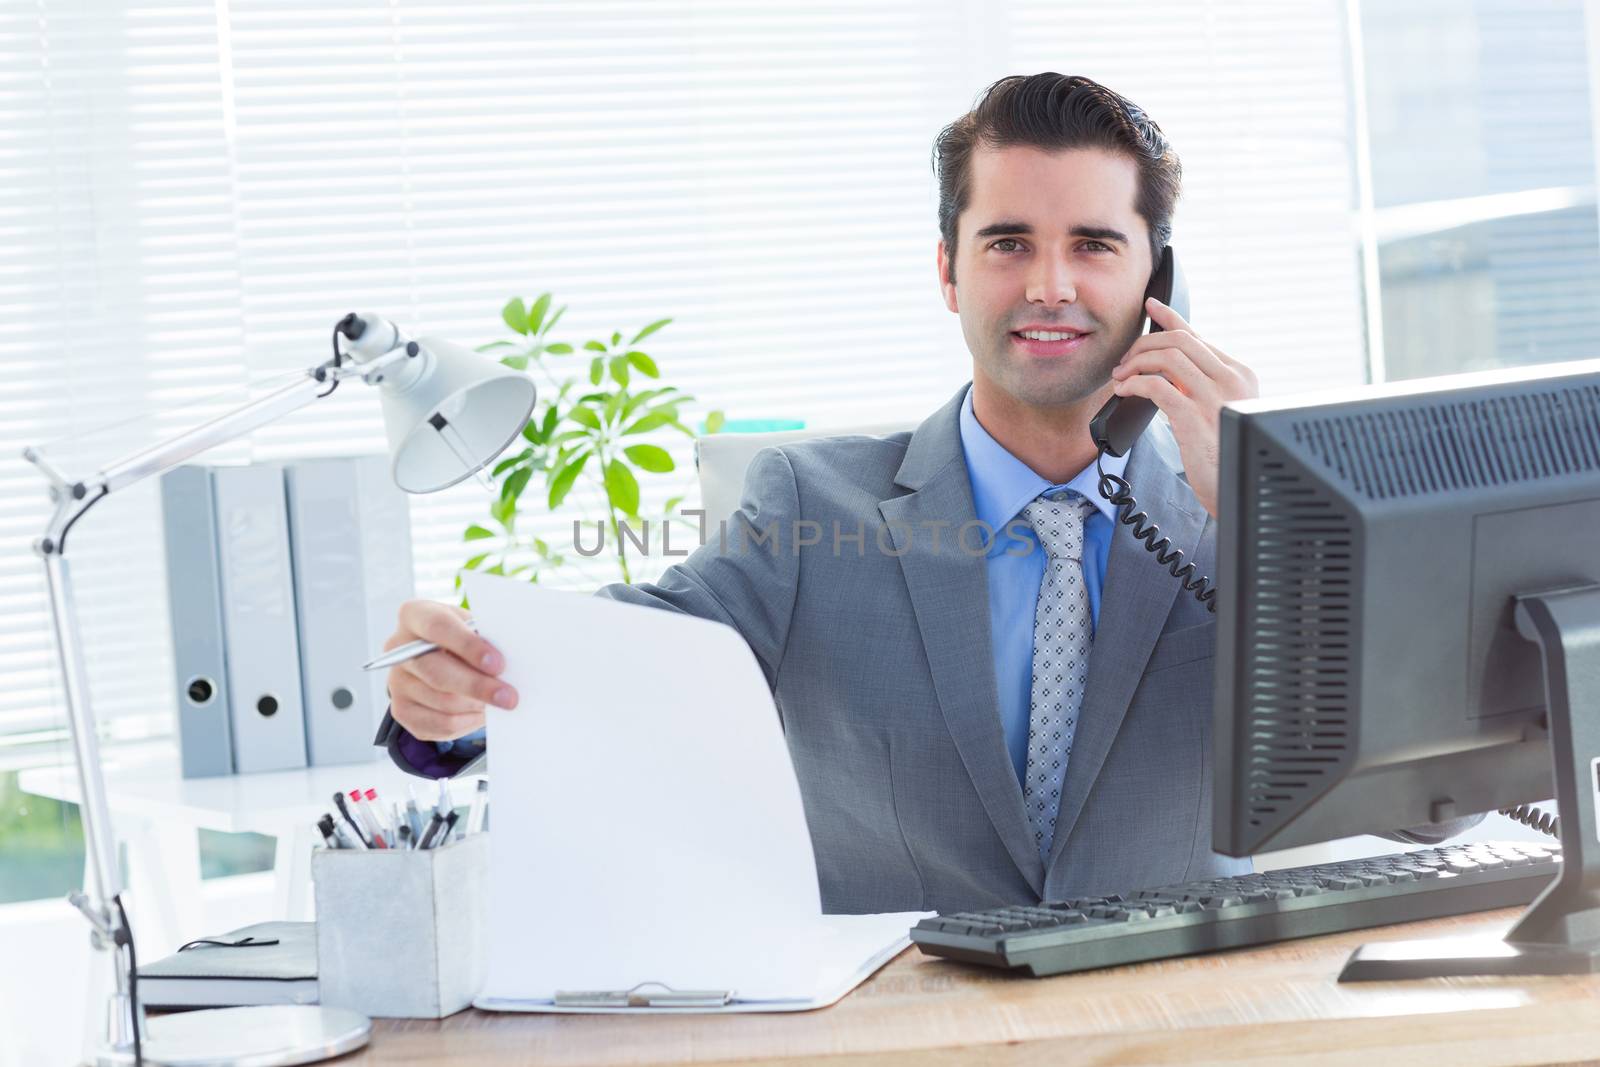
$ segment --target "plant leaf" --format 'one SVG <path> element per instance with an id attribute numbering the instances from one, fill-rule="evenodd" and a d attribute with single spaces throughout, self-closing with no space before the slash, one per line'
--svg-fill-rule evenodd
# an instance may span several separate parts
<path id="1" fill-rule="evenodd" d="M 527 310 L 521 297 L 514 297 L 504 307 L 502 311 L 502 318 L 513 331 L 524 335 L 528 334 L 528 327 Z"/>
<path id="2" fill-rule="evenodd" d="M 490 507 L 491 516 L 503 526 L 509 534 L 514 531 L 516 508 L 516 501 L 509 498 L 503 497 L 494 501 Z"/>
<path id="3" fill-rule="evenodd" d="M 506 470 L 532 458 L 533 448 L 527 448 L 517 455 L 506 459 L 497 464 L 491 473 L 497 477 Z M 533 426 L 531 421 L 523 430 L 525 437 Z"/>
<path id="4" fill-rule="evenodd" d="M 492 531 L 478 524 L 473 524 L 468 526 L 464 533 L 464 540 L 469 541 L 492 538 L 496 536 Z"/>
<path id="5" fill-rule="evenodd" d="M 548 507 L 553 510 L 560 506 L 592 453 L 585 451 L 560 471 L 551 484 L 548 495 Z"/>
<path id="6" fill-rule="evenodd" d="M 607 351 L 607 346 L 597 340 L 590 340 L 584 343 L 584 349 L 592 351 L 601 352 Z"/>
<path id="7" fill-rule="evenodd" d="M 575 422 L 594 430 L 602 429 L 600 417 L 590 408 L 581 405 L 572 408 L 568 413 L 568 418 Z"/>
<path id="8" fill-rule="evenodd" d="M 636 351 L 629 351 L 625 358 L 642 373 L 651 378 L 659 378 L 659 371 L 653 359 L 644 352 Z"/>
<path id="9" fill-rule="evenodd" d="M 618 409 L 626 397 L 626 392 L 618 391 L 610 396 L 607 400 L 604 412 L 604 421 L 608 424 L 613 423 L 617 417 Z"/>
<path id="10" fill-rule="evenodd" d="M 464 565 L 464 569 L 476 570 L 483 561 L 489 557 L 490 553 L 484 553 L 474 556 L 467 560 Z"/>
<path id="11" fill-rule="evenodd" d="M 723 411 L 719 410 L 715 410 L 708 413 L 705 420 L 706 428 L 706 432 L 712 434 L 718 433 L 725 423 L 725 416 Z"/>
<path id="12" fill-rule="evenodd" d="M 644 470 L 654 473 L 665 473 L 676 468 L 671 456 L 664 448 L 651 444 L 640 444 L 625 448 L 624 453 L 628 459 Z"/>
<path id="13" fill-rule="evenodd" d="M 604 358 L 596 356 L 591 361 L 589 377 L 592 385 L 599 385 L 603 374 L 603 368 Z"/>
<path id="14" fill-rule="evenodd" d="M 642 404 L 666 393 L 674 391 L 672 387 L 664 387 L 651 389 L 632 394 L 621 410 L 621 417 L 625 419 Z"/>
<path id="15" fill-rule="evenodd" d="M 555 405 L 552 404 L 548 409 L 541 425 L 541 437 L 546 440 L 557 424 L 558 418 L 558 411 Z"/>
<path id="16" fill-rule="evenodd" d="M 559 321 L 566 309 L 565 304 L 554 312 L 543 325 L 541 332 L 546 333 L 550 332 Z M 570 351 L 570 345 L 568 350 Z"/>
<path id="17" fill-rule="evenodd" d="M 529 361 L 529 356 L 525 355 L 504 356 L 500 361 L 503 364 L 514 369 L 526 371 Z"/>
<path id="18" fill-rule="evenodd" d="M 636 334 L 630 343 L 630 346 L 637 344 L 639 341 L 651 335 L 672 322 L 672 318 L 666 318 L 657 321 L 646 326 Z"/>
<path id="19" fill-rule="evenodd" d="M 615 346 L 619 344 L 621 339 L 621 332 L 614 332 L 610 341 L 611 346 Z"/>
<path id="20" fill-rule="evenodd" d="M 571 344 L 563 342 L 558 342 L 545 345 L 545 351 L 550 354 L 563 355 L 572 353 L 574 350 Z"/>
<path id="21" fill-rule="evenodd" d="M 630 517 L 636 517 L 639 501 L 639 488 L 637 480 L 631 470 L 621 460 L 612 460 L 606 467 L 604 478 L 607 494 L 611 503 Z"/>
<path id="22" fill-rule="evenodd" d="M 624 357 L 612 357 L 609 361 L 609 368 L 612 378 L 625 388 L 629 383 L 629 361 Z"/>
<path id="23" fill-rule="evenodd" d="M 526 332 L 530 334 L 536 334 L 540 332 L 542 322 L 551 302 L 551 294 L 547 292 L 539 296 L 532 307 L 527 313 L 526 324 Z"/>
<path id="24" fill-rule="evenodd" d="M 516 347 L 514 343 L 506 340 L 498 340 L 478 346 L 473 350 L 482 353 L 492 351 L 501 348 L 507 348 Z"/>
<path id="25" fill-rule="evenodd" d="M 516 501 L 524 490 L 533 473 L 531 468 L 521 467 L 510 474 L 502 485 L 501 496 L 502 500 Z"/>
<path id="26" fill-rule="evenodd" d="M 671 423 L 676 416 L 669 412 L 655 411 L 647 414 L 622 431 L 623 435 L 645 433 Z"/>

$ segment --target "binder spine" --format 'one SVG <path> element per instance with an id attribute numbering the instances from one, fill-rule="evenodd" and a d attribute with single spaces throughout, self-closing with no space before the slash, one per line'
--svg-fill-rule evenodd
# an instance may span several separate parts
<path id="1" fill-rule="evenodd" d="M 220 586 L 221 582 L 210 470 L 202 466 L 181 466 L 166 473 L 160 482 L 175 686 L 182 773 L 185 778 L 226 775 L 234 772 L 228 681 Z"/>
<path id="2" fill-rule="evenodd" d="M 387 456 L 304 460 L 286 469 L 308 758 L 313 765 L 371 760 L 383 754 L 371 741 L 388 703 L 383 672 L 364 673 L 361 666 L 393 630 L 400 603 L 411 595 L 412 577 L 408 506 L 404 495 L 391 481 Z"/>
<path id="3" fill-rule="evenodd" d="M 222 580 L 222 599 L 235 766 L 240 773 L 304 767 L 306 756 L 298 642 L 288 539 L 287 508 L 282 467 L 274 465 L 212 468 L 212 479 Z"/>
<path id="4" fill-rule="evenodd" d="M 357 662 L 363 662 L 378 651 L 397 627 L 399 608 L 415 595 L 413 547 L 411 536 L 410 494 L 400 489 L 394 481 L 391 458 L 385 454 L 362 458 L 355 467 L 361 503 L 362 568 L 367 640 Z M 387 671 L 362 672 L 369 710 L 362 740 L 368 752 L 386 756 L 386 751 L 372 746 L 372 738 L 388 708 Z"/>

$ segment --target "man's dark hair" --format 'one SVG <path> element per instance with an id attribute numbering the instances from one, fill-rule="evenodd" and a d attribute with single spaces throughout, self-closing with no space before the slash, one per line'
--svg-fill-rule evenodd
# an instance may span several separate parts
<path id="1" fill-rule="evenodd" d="M 1181 162 L 1154 121 L 1125 97 L 1088 78 L 1047 72 L 1029 76 L 1015 75 L 1000 79 L 984 91 L 973 110 L 944 128 L 935 140 L 932 160 L 939 187 L 938 218 L 953 284 L 955 277 L 957 220 L 971 198 L 971 158 L 978 147 L 1026 146 L 1049 150 L 1102 148 L 1125 153 L 1138 164 L 1136 207 L 1148 228 L 1153 265 L 1171 238 L 1171 216 L 1181 187 Z"/>

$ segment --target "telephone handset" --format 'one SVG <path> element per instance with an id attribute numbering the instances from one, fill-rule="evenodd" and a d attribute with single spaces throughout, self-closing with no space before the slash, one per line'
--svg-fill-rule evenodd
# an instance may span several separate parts
<path id="1" fill-rule="evenodd" d="M 1144 398 L 1112 396 L 1090 422 L 1091 437 L 1101 451 L 1115 457 L 1123 456 L 1144 431 L 1157 412 L 1156 404 Z M 1190 315 L 1188 287 L 1170 244 L 1163 251 L 1145 292 L 1145 298 L 1154 297 L 1172 308 L 1187 321 Z M 1149 319 L 1149 333 L 1161 332 L 1163 327 Z"/>
<path id="2" fill-rule="evenodd" d="M 1196 576 L 1193 562 L 1184 562 L 1184 553 L 1170 542 L 1138 507 L 1127 480 L 1105 472 L 1099 462 L 1107 455 L 1123 457 L 1143 433 L 1159 409 L 1146 398 L 1112 396 L 1090 422 L 1090 434 L 1099 451 L 1096 462 L 1099 475 L 1098 492 L 1117 508 L 1118 523 L 1131 526 L 1133 534 L 1196 598 L 1214 614 L 1216 589 L 1210 577 Z M 1164 249 L 1144 295 L 1156 297 L 1187 320 L 1190 316 L 1187 284 L 1170 245 Z M 1161 332 L 1162 327 L 1151 319 L 1149 333 Z"/>

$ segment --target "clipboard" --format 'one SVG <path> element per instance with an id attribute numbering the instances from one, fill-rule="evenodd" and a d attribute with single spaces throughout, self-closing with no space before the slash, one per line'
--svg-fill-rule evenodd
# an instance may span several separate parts
<path id="1" fill-rule="evenodd" d="M 855 968 L 811 996 L 748 998 L 735 989 L 696 990 L 676 989 L 663 982 L 647 981 L 623 990 L 561 990 L 549 1001 L 480 996 L 473 1005 L 485 1011 L 573 1014 L 718 1014 L 802 1012 L 827 1007 L 840 1000 L 910 945 L 906 931 L 929 912 L 839 917 L 877 921 L 860 942 L 870 946 Z"/>
<path id="2" fill-rule="evenodd" d="M 928 912 L 825 916 L 799 787 L 767 682 L 746 642 L 729 626 L 673 612 L 545 588 L 500 576 L 470 573 L 463 580 L 480 633 L 506 655 L 504 679 L 523 695 L 517 711 L 488 708 L 487 733 L 497 768 L 489 886 L 489 956 L 486 982 L 474 1006 L 493 1011 L 649 1013 L 804 1011 L 834 1003 L 908 945 L 910 928 Z"/>

